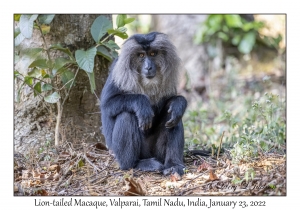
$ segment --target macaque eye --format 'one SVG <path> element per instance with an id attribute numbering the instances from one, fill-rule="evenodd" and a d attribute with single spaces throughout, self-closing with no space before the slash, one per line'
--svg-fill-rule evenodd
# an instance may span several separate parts
<path id="1" fill-rule="evenodd" d="M 152 52 L 151 51 L 150 56 L 156 56 L 158 54 L 156 52 Z"/>
<path id="2" fill-rule="evenodd" d="M 146 55 L 143 53 L 139 53 L 139 57 L 142 58 Z"/>

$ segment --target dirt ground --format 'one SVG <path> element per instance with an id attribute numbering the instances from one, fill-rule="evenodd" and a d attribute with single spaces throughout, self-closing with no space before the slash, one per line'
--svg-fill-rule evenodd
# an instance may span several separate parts
<path id="1" fill-rule="evenodd" d="M 225 151 L 219 158 L 203 157 L 186 152 L 184 159 L 186 166 L 185 174 L 181 177 L 177 174 L 165 176 L 157 172 L 144 172 L 135 170 L 125 171 L 120 170 L 117 163 L 105 146 L 99 143 L 93 144 L 74 145 L 67 143 L 58 148 L 48 148 L 47 151 L 40 153 L 33 151 L 26 157 L 18 153 L 14 155 L 14 196 L 79 196 L 130 196 L 134 195 L 159 196 L 213 195 L 228 196 L 286 195 L 286 156 L 272 153 L 263 154 L 249 162 L 245 162 L 233 163 L 228 152 Z"/>

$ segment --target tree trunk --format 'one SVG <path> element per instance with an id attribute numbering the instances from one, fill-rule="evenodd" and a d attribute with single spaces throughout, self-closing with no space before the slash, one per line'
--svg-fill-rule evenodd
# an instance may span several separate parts
<path id="1" fill-rule="evenodd" d="M 181 72 L 181 82 L 179 90 L 185 89 L 188 82 L 182 78 L 186 78 L 185 74 L 186 72 L 190 82 L 190 89 L 194 90 L 200 94 L 202 94 L 203 89 L 205 89 L 206 83 L 205 79 L 207 74 L 208 68 L 208 58 L 207 54 L 203 45 L 198 45 L 194 44 L 194 38 L 196 33 L 200 26 L 206 19 L 207 15 L 152 15 L 152 30 L 160 32 L 167 34 L 173 43 L 176 47 L 183 64 L 183 70 L 185 70 Z"/>
<path id="2" fill-rule="evenodd" d="M 95 95 L 91 93 L 89 79 L 86 73 L 82 70 L 79 71 L 69 96 L 64 105 L 61 120 L 59 135 L 61 142 L 69 141 L 75 143 L 86 141 L 99 141 L 104 142 L 104 138 L 101 133 L 100 126 L 101 128 L 99 103 L 98 99 L 105 82 L 108 75 L 108 61 L 102 57 L 96 56 L 94 69 L 96 85 Z M 34 146 L 49 140 L 54 143 L 54 133 L 56 121 L 57 109 L 55 105 L 49 104 L 43 101 L 42 97 L 33 97 L 33 91 L 29 88 L 25 86 L 21 92 L 21 98 L 20 103 L 15 103 L 14 128 L 15 132 L 14 136 L 15 150 L 23 153 Z M 86 50 L 95 44 L 90 32 L 91 25 L 98 15 L 56 15 L 51 25 L 51 31 L 46 36 L 47 47 L 52 44 L 60 43 L 61 45 L 69 48 L 73 53 L 78 49 L 82 49 Z M 39 32 L 35 30 L 31 39 L 25 40 L 21 43 L 21 48 L 32 47 L 42 47 L 43 43 Z M 21 73 L 26 74 L 28 70 L 28 62 L 21 59 L 15 66 L 16 70 L 20 71 Z M 19 83 L 15 81 L 15 94 L 20 87 Z M 111 20 L 111 15 L 104 15 L 107 17 Z M 52 54 L 53 58 L 57 55 Z"/>

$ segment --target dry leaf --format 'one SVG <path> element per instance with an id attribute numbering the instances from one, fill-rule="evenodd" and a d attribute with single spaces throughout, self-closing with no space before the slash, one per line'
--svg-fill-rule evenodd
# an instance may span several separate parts
<path id="1" fill-rule="evenodd" d="M 127 178 L 125 178 L 126 190 L 124 193 L 125 196 L 144 196 L 145 194 L 141 186 L 139 186 L 141 185 L 132 179 L 134 178 L 129 177 Z"/>
<path id="2" fill-rule="evenodd" d="M 33 178 L 37 179 L 40 178 L 40 174 L 38 170 L 32 170 Z"/>
<path id="3" fill-rule="evenodd" d="M 58 174 L 57 172 L 55 175 L 54 173 L 53 180 L 57 181 L 58 179 L 59 181 L 60 176 L 59 172 Z"/>
<path id="4" fill-rule="evenodd" d="M 209 169 L 213 168 L 206 162 L 204 162 L 198 167 L 197 172 L 199 172 L 203 170 Z"/>
<path id="5" fill-rule="evenodd" d="M 95 161 L 97 157 L 98 156 L 94 153 L 90 152 L 86 152 L 86 157 L 88 157 L 91 161 Z"/>
<path id="6" fill-rule="evenodd" d="M 27 178 L 31 177 L 31 172 L 30 174 L 29 170 L 22 170 L 22 179 L 29 179 Z"/>
<path id="7" fill-rule="evenodd" d="M 212 169 L 209 171 L 209 180 L 211 181 L 218 180 L 219 179 L 215 173 L 214 173 Z"/>
<path id="8" fill-rule="evenodd" d="M 170 175 L 171 181 L 174 182 L 181 180 L 181 176 L 176 172 L 175 173 Z"/>
<path id="9" fill-rule="evenodd" d="M 104 144 L 100 143 L 97 143 L 92 146 L 93 147 L 94 147 L 99 150 L 106 150 L 107 151 L 108 150 L 106 146 Z"/>
<path id="10" fill-rule="evenodd" d="M 41 189 L 37 190 L 34 194 L 34 195 L 39 196 L 48 196 L 48 195 L 47 191 L 43 189 Z"/>
<path id="11" fill-rule="evenodd" d="M 57 169 L 58 165 L 56 164 L 52 165 L 48 168 L 49 171 L 53 171 Z"/>
<path id="12" fill-rule="evenodd" d="M 39 176 L 41 183 L 44 183 L 46 179 L 45 176 L 45 174 L 40 174 L 40 178 Z"/>
<path id="13" fill-rule="evenodd" d="M 187 180 L 191 180 L 195 178 L 197 176 L 195 174 L 191 173 L 187 173 L 185 177 L 186 177 Z"/>
<path id="14" fill-rule="evenodd" d="M 59 157 L 64 159 L 67 158 L 71 157 L 71 154 L 67 152 L 61 152 L 59 155 Z"/>

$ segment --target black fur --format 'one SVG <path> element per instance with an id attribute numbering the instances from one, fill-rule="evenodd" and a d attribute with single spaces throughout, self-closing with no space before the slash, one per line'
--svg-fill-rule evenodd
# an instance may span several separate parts
<path id="1" fill-rule="evenodd" d="M 121 61 L 117 59 L 112 65 L 110 74 L 102 91 L 101 98 L 101 103 L 102 131 L 106 139 L 106 143 L 109 149 L 113 151 L 119 164 L 121 169 L 126 170 L 132 168 L 148 171 L 162 171 L 165 175 L 176 172 L 182 176 L 184 165 L 183 161 L 184 133 L 182 119 L 187 103 L 184 97 L 173 94 L 162 97 L 158 102 L 151 101 L 148 95 L 132 92 L 127 90 L 123 90 L 114 83 L 113 73 L 116 63 Z M 155 40 L 156 32 L 142 38 L 138 36 L 133 37 L 138 44 L 147 45 L 146 40 Z"/>
<path id="2" fill-rule="evenodd" d="M 152 32 L 148 34 L 137 34 L 132 36 L 131 38 L 133 38 L 142 46 L 145 51 L 148 51 L 150 48 L 150 43 L 154 41 L 157 34 L 161 34 L 157 32 Z"/>

